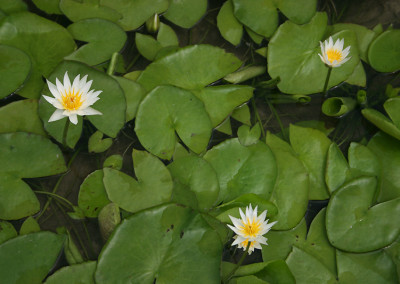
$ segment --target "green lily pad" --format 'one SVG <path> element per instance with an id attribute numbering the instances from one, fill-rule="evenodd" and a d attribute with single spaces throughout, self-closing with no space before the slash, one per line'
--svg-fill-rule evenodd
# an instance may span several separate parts
<path id="1" fill-rule="evenodd" d="M 322 105 L 322 111 L 325 115 L 330 116 L 339 117 L 344 115 L 353 110 L 356 105 L 356 101 L 352 98 L 348 97 L 330 97 L 325 100 Z"/>
<path id="2" fill-rule="evenodd" d="M 103 6 L 107 6 L 113 9 L 122 15 L 122 18 L 116 22 L 126 31 L 137 29 L 142 25 L 152 16 L 156 13 L 159 14 L 167 10 L 169 4 L 169 0 L 153 0 L 155 1 L 139 0 L 134 1 L 128 0 L 100 0 L 99 4 Z"/>
<path id="3" fill-rule="evenodd" d="M 112 145 L 113 141 L 111 138 L 107 138 L 103 139 L 103 133 L 99 131 L 97 131 L 91 135 L 88 141 L 88 151 L 90 152 L 97 153 L 101 153 L 105 151 Z"/>
<path id="4" fill-rule="evenodd" d="M 121 169 L 123 165 L 123 158 L 122 156 L 118 154 L 115 154 L 108 157 L 107 158 L 104 162 L 103 164 L 103 168 L 109 167 L 117 170 L 121 170 Z"/>
<path id="5" fill-rule="evenodd" d="M 94 273 L 96 269 L 96 261 L 90 261 L 83 263 L 64 267 L 58 270 L 47 279 L 43 284 L 76 284 L 80 283 L 91 284 L 95 284 L 94 279 Z"/>
<path id="6" fill-rule="evenodd" d="M 394 137 L 399 140 L 400 140 L 400 129 L 388 118 L 385 115 L 378 111 L 374 109 L 368 108 L 366 108 L 361 111 L 363 116 L 381 130 L 386 133 Z"/>
<path id="7" fill-rule="evenodd" d="M 97 217 L 101 209 L 110 202 L 107 195 L 103 182 L 104 175 L 102 170 L 97 170 L 87 176 L 83 182 L 80 187 L 78 198 L 78 205 L 81 209 L 86 217 Z"/>
<path id="8" fill-rule="evenodd" d="M 21 226 L 19 233 L 20 235 L 24 235 L 32 233 L 39 232 L 40 231 L 40 227 L 37 221 L 31 216 L 27 218 Z"/>
<path id="9" fill-rule="evenodd" d="M 206 0 L 171 0 L 168 9 L 163 16 L 168 20 L 175 24 L 184 28 L 190 28 L 198 22 L 203 16 L 206 13 L 208 1 Z"/>
<path id="10" fill-rule="evenodd" d="M 110 203 L 108 204 L 102 208 L 98 216 L 98 221 L 101 235 L 104 241 L 107 241 L 113 231 L 118 224 L 120 224 L 121 220 L 121 216 L 119 208 L 115 203 Z"/>
<path id="11" fill-rule="evenodd" d="M 243 146 L 248 146 L 254 144 L 255 144 L 259 141 L 261 134 L 261 127 L 259 123 L 258 123 L 251 128 L 247 125 L 243 125 L 239 127 L 237 135 L 240 142 Z"/>
<path id="12" fill-rule="evenodd" d="M 53 84 L 57 79 L 62 80 L 67 70 L 71 82 L 79 73 L 82 77 L 88 74 L 88 80 L 94 80 L 90 89 L 99 90 L 103 90 L 99 97 L 100 98 L 92 107 L 102 113 L 102 115 L 93 115 L 86 117 L 96 128 L 108 136 L 115 138 L 119 131 L 123 126 L 125 122 L 125 112 L 126 106 L 123 92 L 118 83 L 111 77 L 106 74 L 81 63 L 73 61 L 63 61 L 54 71 L 48 79 Z M 62 144 L 62 140 L 66 119 L 66 117 L 58 121 L 48 122 L 49 118 L 56 109 L 41 96 L 39 103 L 39 115 L 44 122 L 44 126 L 47 132 L 58 141 Z M 78 124 L 74 125 L 70 122 L 67 135 L 67 146 L 73 148 L 79 139 L 82 131 L 82 118 L 78 115 Z M 43 92 L 45 95 L 52 96 L 46 86 Z"/>
<path id="13" fill-rule="evenodd" d="M 220 32 L 223 38 L 228 41 L 235 46 L 239 44 L 242 38 L 243 34 L 243 25 L 238 21 L 234 15 L 233 11 L 233 7 L 232 0 L 227 0 L 222 6 L 218 14 L 217 19 L 217 25 Z"/>
<path id="14" fill-rule="evenodd" d="M 30 283 L 35 284 L 42 283 L 42 281 L 53 266 L 62 248 L 65 238 L 63 235 L 59 235 L 49 232 L 40 232 L 36 233 L 20 236 L 10 240 L 0 245 L 0 277 L 4 283 L 14 284 L 21 283 Z"/>
<path id="15" fill-rule="evenodd" d="M 278 223 L 274 225 L 273 230 L 286 230 L 291 229 L 297 225 L 301 221 L 305 214 L 307 208 L 308 202 L 309 182 L 308 173 L 302 163 L 297 157 L 295 153 L 287 143 L 269 132 L 267 135 L 266 143 L 271 149 L 275 157 L 277 165 L 277 177 L 274 189 L 270 200 L 278 207 L 278 214 L 271 219 L 271 221 L 278 221 Z"/>
<path id="16" fill-rule="evenodd" d="M 0 245 L 8 240 L 13 238 L 17 236 L 17 232 L 12 224 L 6 221 L 0 221 Z"/>
<path id="17" fill-rule="evenodd" d="M 0 4 L 0 10 L 1 10 L 7 14 L 10 14 L 27 10 L 27 4 L 22 0 L 2 0 Z"/>
<path id="18" fill-rule="evenodd" d="M 31 62 L 29 56 L 25 53 L 19 49 L 11 46 L 0 45 L 0 76 L 2 79 L 0 82 L 0 99 L 3 98 L 17 90 L 26 80 L 31 70 Z"/>
<path id="19" fill-rule="evenodd" d="M 59 0 L 59 8 L 72 22 L 76 22 L 81 20 L 93 18 L 98 18 L 112 21 L 116 22 L 122 18 L 122 13 L 111 8 L 103 5 L 99 5 L 99 1 L 83 0 L 84 1 L 74 0 Z"/>
<path id="20" fill-rule="evenodd" d="M 318 55 L 321 51 L 319 42 L 325 40 L 324 36 L 327 28 L 327 17 L 325 13 L 318 12 L 311 20 L 308 24 L 298 25 L 288 21 L 281 25 L 275 34 L 271 39 L 268 46 L 268 73 L 273 78 L 279 77 L 280 81 L 277 86 L 282 92 L 290 94 L 299 94 L 304 95 L 321 92 L 328 72 L 328 67 L 323 63 Z M 356 37 L 353 31 L 346 30 L 332 36 L 335 42 L 337 38 L 344 39 L 344 47 L 351 46 L 350 53 L 351 59 L 340 67 L 333 68 L 328 85 L 329 88 L 336 85 L 345 80 L 352 74 L 359 61 Z"/>
<path id="21" fill-rule="evenodd" d="M 0 109 L 0 133 L 21 132 L 28 132 L 44 136 L 48 136 L 44 129 L 42 122 L 39 117 L 37 112 L 38 106 L 38 101 L 34 99 L 28 99 L 24 100 L 13 102 L 1 108 Z"/>
<path id="22" fill-rule="evenodd" d="M 325 183 L 325 170 L 328 150 L 332 142 L 327 138 L 325 134 L 318 130 L 310 128 L 306 128 L 294 125 L 290 125 L 290 139 L 291 145 L 296 153 L 298 154 L 298 158 L 302 161 L 309 173 L 310 183 L 309 199 L 314 200 L 323 200 L 329 198 L 328 188 Z"/>
<path id="23" fill-rule="evenodd" d="M 386 100 L 384 104 L 384 108 L 387 113 L 392 121 L 396 126 L 396 127 L 400 129 L 400 114 L 399 116 L 400 108 L 400 97 L 394 97 L 387 100 Z"/>
<path id="24" fill-rule="evenodd" d="M 217 80 L 234 71 L 241 65 L 241 61 L 234 55 L 226 52 L 220 48 L 208 45 L 196 45 L 192 46 L 188 46 L 161 58 L 152 63 L 142 72 L 137 81 L 148 91 L 152 90 L 156 86 L 169 84 L 186 89 L 199 89 Z"/>
<path id="25" fill-rule="evenodd" d="M 331 194 L 341 186 L 343 185 L 345 181 L 349 179 L 350 173 L 350 168 L 348 164 L 346 159 L 339 148 L 336 143 L 332 143 L 329 148 L 327 155 L 326 167 L 325 174 L 325 181 L 328 189 Z"/>
<path id="26" fill-rule="evenodd" d="M 310 21 L 313 16 L 315 15 L 317 6 L 317 0 L 300 0 L 296 1 L 288 0 L 274 0 L 274 2 L 279 9 L 288 19 L 297 24 L 304 24 Z"/>
<path id="27" fill-rule="evenodd" d="M 266 67 L 264 66 L 246 66 L 224 77 L 224 81 L 225 80 L 230 83 L 235 84 L 241 83 L 248 80 L 266 73 Z"/>
<path id="28" fill-rule="evenodd" d="M 341 283 L 346 284 L 364 284 L 387 283 L 394 283 L 398 282 L 396 267 L 389 255 L 382 250 L 363 254 L 358 254 L 348 253 L 337 250 L 338 275 Z"/>
<path id="29" fill-rule="evenodd" d="M 378 198 L 378 202 L 382 202 L 394 199 L 400 197 L 400 180 L 398 179 L 399 175 L 400 167 L 400 142 L 397 140 L 383 133 L 379 132 L 372 138 L 368 144 L 368 148 L 374 153 L 380 165 L 375 167 L 377 170 L 380 169 L 380 176 L 379 180 L 380 188 L 380 192 Z"/>
<path id="30" fill-rule="evenodd" d="M 249 86 L 231 85 L 223 85 L 219 86 L 212 86 L 192 91 L 204 104 L 206 110 L 210 117 L 212 123 L 212 127 L 215 127 L 227 118 L 231 114 L 235 107 L 239 106 L 250 99 L 253 94 L 253 88 Z"/>
<path id="31" fill-rule="evenodd" d="M 135 283 L 152 283 L 156 281 L 162 283 L 220 283 L 220 267 L 222 248 L 218 235 L 209 226 L 199 214 L 192 210 L 174 205 L 166 207 L 159 207 L 136 214 L 122 222 L 117 228 L 104 248 L 100 255 L 96 272 L 95 279 L 98 284 L 106 283 L 127 282 L 131 281 Z M 125 258 L 123 262 L 119 261 L 121 257 Z"/>
<path id="32" fill-rule="evenodd" d="M 362 62 L 360 61 L 355 68 L 353 72 L 345 81 L 347 83 L 352 85 L 356 85 L 362 87 L 366 87 L 366 75 Z"/>
<path id="33" fill-rule="evenodd" d="M 349 164 L 351 171 L 351 175 L 353 178 L 363 176 L 374 176 L 379 178 L 381 175 L 381 165 L 379 161 L 377 156 L 367 147 L 361 144 L 354 142 L 353 141 L 348 149 L 348 158 Z"/>
<path id="34" fill-rule="evenodd" d="M 397 221 L 393 216 L 400 214 L 400 198 L 395 199 L 372 206 L 375 198 L 377 187 L 376 177 L 362 177 L 353 180 L 347 183 L 335 192 L 328 204 L 326 219 L 326 225 L 328 237 L 332 245 L 340 249 L 350 252 L 367 252 L 381 248 L 390 244 L 398 237 L 400 230 Z"/>
<path id="35" fill-rule="evenodd" d="M 140 34 L 142 33 L 136 33 L 135 36 L 135 43 L 140 54 L 148 60 L 153 61 L 157 54 L 162 48 L 161 43 L 160 43 L 150 35 Z"/>
<path id="36" fill-rule="evenodd" d="M 34 0 L 32 1 L 36 6 L 36 7 L 45 12 L 48 14 L 62 14 L 62 13 L 59 6 L 59 0 L 53 1 L 55 0 Z"/>
<path id="37" fill-rule="evenodd" d="M 262 253 L 263 262 L 267 262 L 280 259 L 284 261 L 292 250 L 292 246 L 298 243 L 303 242 L 306 237 L 307 231 L 307 227 L 304 217 L 299 224 L 291 230 L 279 231 L 269 231 L 266 236 L 268 239 L 268 246 L 263 246 Z"/>
<path id="38" fill-rule="evenodd" d="M 216 127 L 215 126 L 215 130 L 216 130 L 222 133 L 226 134 L 230 136 L 232 135 L 232 128 L 230 118 L 228 117 L 221 123 Z"/>
<path id="39" fill-rule="evenodd" d="M 96 65 L 109 60 L 114 52 L 118 52 L 123 48 L 127 38 L 126 34 L 123 29 L 114 23 L 103 19 L 93 18 L 95 19 L 87 19 L 76 22 L 68 26 L 68 30 L 75 39 L 80 41 L 87 42 L 87 43 L 69 55 L 65 57 L 65 59 L 79 61 L 91 65 Z"/>
<path id="40" fill-rule="evenodd" d="M 241 145 L 238 139 L 229 139 L 214 147 L 205 154 L 204 158 L 213 166 L 217 173 L 220 185 L 220 192 L 218 201 L 228 202 L 246 193 L 252 193 L 260 195 L 264 199 L 268 200 L 272 194 L 277 172 L 277 168 L 274 156 L 268 146 L 261 142 L 246 147 Z"/>
<path id="41" fill-rule="evenodd" d="M 110 200 L 118 205 L 125 210 L 133 213 L 141 210 L 167 202 L 171 199 L 173 183 L 170 173 L 163 163 L 159 159 L 144 151 L 133 150 L 132 156 L 137 180 L 119 171 L 108 168 L 103 169 L 104 173 L 103 181 L 107 193 Z"/>
<path id="42" fill-rule="evenodd" d="M 195 97 L 191 92 L 171 86 L 160 86 L 151 91 L 140 104 L 137 114 L 135 127 L 135 131 L 141 143 L 148 151 L 157 156 L 164 159 L 171 159 L 177 140 L 177 134 L 183 143 L 196 153 L 201 153 L 207 147 L 211 134 L 211 123 L 202 102 Z"/>
<path id="43" fill-rule="evenodd" d="M 232 0 L 234 9 L 234 15 L 240 22 L 248 27 L 255 32 L 263 36 L 268 38 L 272 36 L 278 26 L 278 13 L 273 0 L 256 0 L 252 1 L 240 0 Z"/>
<path id="44" fill-rule="evenodd" d="M 63 57 L 69 54 L 74 50 L 76 46 L 72 37 L 65 28 L 51 21 L 34 14 L 27 12 L 22 12 L 9 15 L 0 22 L 0 43 L 18 48 L 26 53 L 30 57 L 32 68 L 29 79 L 24 85 L 22 89 L 18 91 L 19 95 L 29 98 L 39 98 L 44 84 L 42 76 L 47 78 L 56 66 L 62 61 Z"/>
<path id="45" fill-rule="evenodd" d="M 173 200 L 174 202 L 183 204 L 202 211 L 206 211 L 214 205 L 218 197 L 219 191 L 219 185 L 217 175 L 215 171 L 210 164 L 200 157 L 192 156 L 188 156 L 178 159 L 174 159 L 174 162 L 168 165 L 168 168 L 174 181 L 173 196 Z"/>
<path id="46" fill-rule="evenodd" d="M 370 45 L 368 51 L 368 59 L 371 66 L 376 70 L 380 72 L 392 72 L 396 71 L 400 69 L 400 30 L 387 30 L 374 39 Z"/>
<path id="47" fill-rule="evenodd" d="M 234 109 L 234 110 L 232 113 L 231 117 L 240 122 L 247 125 L 251 126 L 251 117 L 250 110 L 248 104 L 244 104 L 240 106 Z"/>
<path id="48" fill-rule="evenodd" d="M 146 92 L 143 87 L 139 84 L 131 80 L 127 79 L 123 77 L 113 76 L 113 77 L 120 85 L 120 86 L 124 92 L 125 96 L 126 104 L 126 122 L 131 120 L 135 118 L 136 116 L 137 110 L 140 103 L 144 96 L 145 96 Z"/>

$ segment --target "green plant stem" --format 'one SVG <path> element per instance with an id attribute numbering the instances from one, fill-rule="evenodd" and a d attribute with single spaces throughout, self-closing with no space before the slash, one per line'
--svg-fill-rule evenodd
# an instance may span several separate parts
<path id="1" fill-rule="evenodd" d="M 286 136 L 282 122 L 277 112 L 276 111 L 276 110 L 269 100 L 268 99 L 266 100 L 269 107 L 271 111 L 274 115 L 277 120 L 278 123 L 280 127 L 284 140 L 288 141 L 287 137 Z"/>
<path id="2" fill-rule="evenodd" d="M 114 52 L 111 58 L 109 66 L 107 70 L 107 74 L 111 76 L 113 75 L 117 62 L 117 61 L 119 54 L 118 52 Z"/>
<path id="3" fill-rule="evenodd" d="M 328 71 L 324 86 L 323 91 L 323 95 L 326 96 L 327 90 L 328 85 L 332 69 L 332 67 L 328 67 Z"/>
<path id="4" fill-rule="evenodd" d="M 63 146 L 67 148 L 68 147 L 67 144 L 67 135 L 70 123 L 68 116 L 66 119 L 66 123 L 65 124 L 63 133 L 62 142 Z"/>
<path id="5" fill-rule="evenodd" d="M 263 125 L 263 124 L 259 115 L 255 101 L 255 99 L 253 96 L 252 101 L 252 106 L 254 110 L 255 115 L 257 120 L 260 124 L 261 131 L 262 135 L 262 140 L 266 139 L 265 138 L 265 131 Z"/>
<path id="6" fill-rule="evenodd" d="M 41 191 L 35 191 L 35 193 L 47 195 L 58 198 L 59 199 L 63 201 L 67 204 L 73 209 L 73 205 L 74 206 L 70 201 L 65 198 L 61 196 L 51 192 Z"/>
<path id="7" fill-rule="evenodd" d="M 223 283 L 227 283 L 234 275 L 238 268 L 240 267 L 247 255 L 250 247 L 251 242 L 249 240 L 246 249 L 242 255 L 239 261 L 234 268 L 227 276 L 223 281 Z"/>

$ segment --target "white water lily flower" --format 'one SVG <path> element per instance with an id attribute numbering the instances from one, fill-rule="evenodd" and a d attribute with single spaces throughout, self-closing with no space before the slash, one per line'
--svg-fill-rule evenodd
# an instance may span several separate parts
<path id="1" fill-rule="evenodd" d="M 228 225 L 230 229 L 231 229 L 237 234 L 234 238 L 235 240 L 231 245 L 238 245 L 239 248 L 243 248 L 243 250 L 246 250 L 249 241 L 250 245 L 248 252 L 250 255 L 255 249 L 262 249 L 261 244 L 267 245 L 267 238 L 262 236 L 267 233 L 276 222 L 276 221 L 268 224 L 268 220 L 265 221 L 267 210 L 266 210 L 259 216 L 257 216 L 257 205 L 253 211 L 251 204 L 246 208 L 246 213 L 245 215 L 239 207 L 239 211 L 242 219 L 238 219 L 229 215 L 230 218 L 234 226 Z"/>
<path id="2" fill-rule="evenodd" d="M 99 99 L 98 97 L 102 91 L 89 90 L 93 81 L 87 82 L 87 74 L 81 80 L 79 75 L 76 76 L 72 84 L 71 83 L 67 71 L 64 76 L 64 80 L 63 85 L 56 77 L 56 85 L 47 80 L 48 87 L 54 98 L 43 95 L 43 97 L 57 109 L 50 117 L 49 122 L 59 120 L 67 116 L 74 125 L 78 123 L 77 115 L 83 116 L 84 115 L 102 115 L 102 113 L 90 107 L 92 105 Z"/>
<path id="3" fill-rule="evenodd" d="M 325 43 L 320 42 L 321 50 L 322 55 L 318 54 L 323 62 L 327 65 L 331 67 L 338 67 L 348 61 L 351 57 L 347 57 L 350 51 L 351 46 L 349 46 L 343 50 L 344 40 L 345 39 L 337 39 L 337 40 L 334 45 L 332 37 L 328 37 L 330 38 L 324 42 Z"/>

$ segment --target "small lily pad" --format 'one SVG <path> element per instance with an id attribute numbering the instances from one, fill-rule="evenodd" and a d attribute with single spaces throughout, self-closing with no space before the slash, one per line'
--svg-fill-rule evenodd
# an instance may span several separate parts
<path id="1" fill-rule="evenodd" d="M 228 41 L 235 46 L 239 44 L 242 38 L 243 34 L 243 25 L 238 21 L 234 15 L 233 11 L 233 7 L 232 0 L 227 0 L 222 6 L 218 14 L 217 19 L 217 25 L 222 37 Z"/>
<path id="2" fill-rule="evenodd" d="M 19 233 L 20 235 L 24 235 L 32 233 L 39 232 L 40 231 L 40 227 L 37 221 L 31 216 L 27 218 L 21 226 Z"/>
<path id="3" fill-rule="evenodd" d="M 97 131 L 91 135 L 88 141 L 88 148 L 89 152 L 96 153 L 101 153 L 105 151 L 112 145 L 113 141 L 111 138 L 107 138 L 103 139 L 103 133 L 99 131 Z"/>
<path id="4" fill-rule="evenodd" d="M 114 203 L 110 203 L 108 204 L 102 208 L 98 216 L 98 220 L 100 229 L 100 232 L 104 241 L 107 241 L 111 234 L 115 228 L 121 221 L 120 211 L 118 206 Z"/>
<path id="5" fill-rule="evenodd" d="M 207 8 L 208 0 L 171 0 L 168 9 L 164 15 L 165 18 L 175 24 L 184 28 L 190 28 L 197 23 L 206 12 Z"/>
<path id="6" fill-rule="evenodd" d="M 117 154 L 116 154 L 108 157 L 107 158 L 104 162 L 103 164 L 103 168 L 109 167 L 114 169 L 119 170 L 122 168 L 123 164 L 123 158 L 121 155 Z"/>
<path id="7" fill-rule="evenodd" d="M 240 126 L 238 130 L 238 138 L 240 142 L 243 146 L 248 146 L 254 144 L 255 144 L 259 141 L 261 134 L 261 128 L 259 123 L 258 123 L 251 128 L 249 126 L 245 125 Z"/>
<path id="8" fill-rule="evenodd" d="M 196 153 L 201 153 L 207 147 L 211 134 L 212 125 L 202 102 L 194 96 L 191 92 L 171 86 L 160 86 L 151 91 L 140 104 L 136 118 L 135 131 L 141 143 L 148 151 L 157 156 L 164 159 L 171 159 L 177 140 L 177 134 L 183 143 Z"/>

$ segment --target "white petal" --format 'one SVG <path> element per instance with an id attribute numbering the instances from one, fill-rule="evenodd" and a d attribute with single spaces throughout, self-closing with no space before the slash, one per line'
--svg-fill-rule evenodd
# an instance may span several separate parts
<path id="1" fill-rule="evenodd" d="M 63 115 L 63 110 L 58 109 L 50 116 L 52 117 L 50 117 L 48 122 L 56 121 L 61 119 L 65 117 L 64 113 Z"/>
<path id="2" fill-rule="evenodd" d="M 83 94 L 86 94 L 89 90 L 92 84 L 93 80 L 92 80 L 88 82 L 80 89 Z"/>
<path id="3" fill-rule="evenodd" d="M 50 91 L 53 95 L 55 98 L 60 99 L 61 99 L 61 96 L 55 85 L 46 79 L 48 86 L 48 87 Z"/>
<path id="4" fill-rule="evenodd" d="M 320 56 L 322 62 L 325 63 L 326 63 L 325 60 L 321 54 L 317 54 Z"/>
<path id="5" fill-rule="evenodd" d="M 80 74 L 78 74 L 75 78 L 72 85 L 72 89 L 76 91 L 80 90 L 79 89 L 80 83 Z"/>
<path id="6" fill-rule="evenodd" d="M 238 245 L 245 241 L 246 241 L 246 239 L 240 236 L 238 236 L 234 242 L 233 241 L 232 246 L 234 245 Z"/>
<path id="7" fill-rule="evenodd" d="M 84 101 L 81 106 L 81 107 L 79 108 L 84 109 L 92 105 L 101 98 L 96 97 L 94 98 L 89 97 L 91 98 L 85 98 L 87 99 L 82 98 L 83 101 L 84 99 Z"/>
<path id="8" fill-rule="evenodd" d="M 78 119 L 76 114 L 73 114 L 69 116 L 69 120 L 72 121 L 70 122 L 76 125 L 78 123 Z"/>
<path id="9" fill-rule="evenodd" d="M 86 75 L 80 80 L 79 89 L 82 89 L 86 84 L 88 75 Z"/>
<path id="10" fill-rule="evenodd" d="M 330 35 L 329 40 L 329 48 L 332 48 L 333 46 L 333 39 Z"/>
<path id="11" fill-rule="evenodd" d="M 70 90 L 71 88 L 71 83 L 68 76 L 68 73 L 67 70 L 64 76 L 64 82 L 63 80 L 64 87 L 66 90 Z"/>
<path id="12" fill-rule="evenodd" d="M 264 222 L 267 214 L 267 210 L 263 211 L 262 213 L 258 218 L 259 221 Z"/>
<path id="13" fill-rule="evenodd" d="M 88 107 L 84 109 L 81 110 L 84 112 L 84 115 L 102 115 L 102 113 L 101 112 L 94 109 L 90 107 Z"/>
<path id="14" fill-rule="evenodd" d="M 246 223 L 246 217 L 242 211 L 240 207 L 239 209 L 239 212 L 244 223 L 245 221 Z"/>
<path id="15" fill-rule="evenodd" d="M 62 105 L 57 99 L 43 95 L 44 98 L 55 107 L 58 109 L 64 109 L 64 107 Z"/>
<path id="16" fill-rule="evenodd" d="M 61 96 L 65 95 L 66 91 L 63 85 L 58 79 L 57 77 L 56 79 L 56 84 L 58 91 L 60 95 Z"/>

